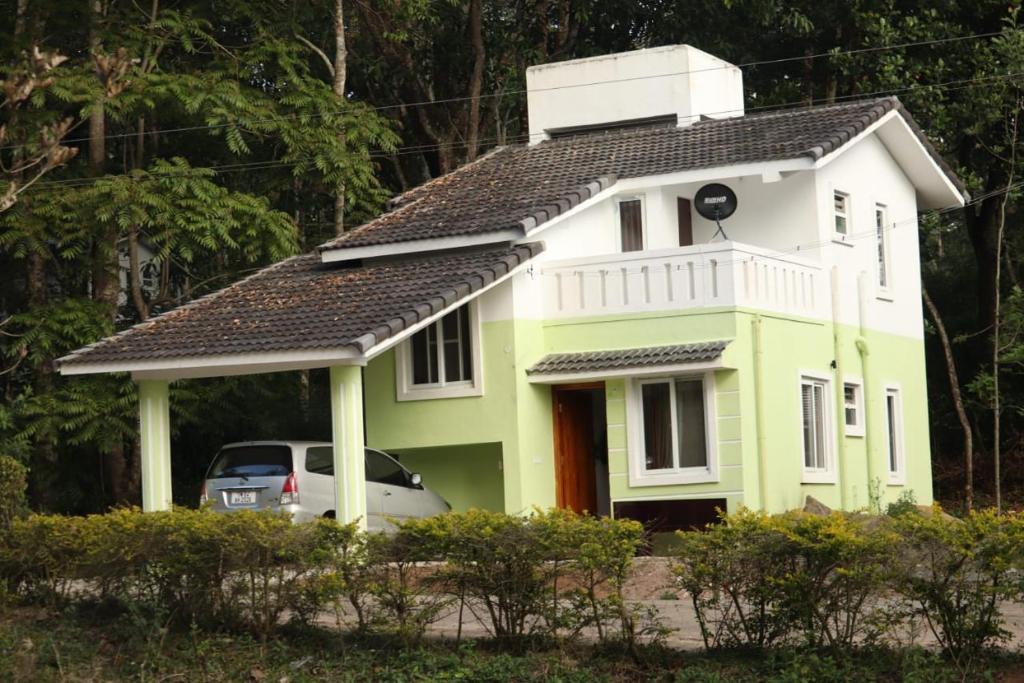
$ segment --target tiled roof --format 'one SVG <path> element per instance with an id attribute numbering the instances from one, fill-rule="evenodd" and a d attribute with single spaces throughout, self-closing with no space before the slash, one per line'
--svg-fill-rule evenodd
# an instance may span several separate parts
<path id="1" fill-rule="evenodd" d="M 720 357 L 729 342 L 724 340 L 688 344 L 601 351 L 551 354 L 546 356 L 526 371 L 528 375 L 573 374 L 578 373 L 633 369 L 713 361 Z"/>
<path id="2" fill-rule="evenodd" d="M 395 198 L 392 211 L 322 246 L 321 249 L 364 247 L 431 238 L 482 234 L 512 229 L 528 229 L 572 207 L 619 179 L 738 164 L 806 158 L 817 160 L 834 151 L 893 109 L 900 112 L 937 162 L 962 190 L 962 186 L 895 97 L 698 122 L 689 126 L 646 127 L 558 138 L 534 145 L 502 148 L 458 169 Z"/>
<path id="3" fill-rule="evenodd" d="M 351 268 L 322 264 L 318 253 L 289 258 L 233 285 L 98 342 L 61 359 L 61 365 L 183 358 L 229 354 L 353 348 L 361 352 L 495 281 L 543 250 L 541 242 L 512 247 L 506 246 L 381 261 Z"/>

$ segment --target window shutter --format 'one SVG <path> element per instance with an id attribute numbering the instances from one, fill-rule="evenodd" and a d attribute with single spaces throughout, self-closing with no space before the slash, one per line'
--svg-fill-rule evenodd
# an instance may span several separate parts
<path id="1" fill-rule="evenodd" d="M 814 411 L 812 389 L 812 385 L 808 384 L 801 384 L 802 400 L 802 416 L 804 463 L 805 467 L 812 468 L 816 465 L 813 451 L 814 447 L 814 420 L 813 422 Z"/>
<path id="2" fill-rule="evenodd" d="M 679 247 L 693 246 L 693 235 L 692 220 L 691 203 L 688 199 L 682 198 L 677 198 L 678 230 Z"/>

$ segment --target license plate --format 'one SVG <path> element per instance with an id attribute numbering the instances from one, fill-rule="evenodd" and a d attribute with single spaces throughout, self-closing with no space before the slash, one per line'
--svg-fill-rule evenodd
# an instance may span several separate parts
<path id="1" fill-rule="evenodd" d="M 249 505 L 257 503 L 256 491 L 230 491 L 229 501 L 231 505 Z"/>

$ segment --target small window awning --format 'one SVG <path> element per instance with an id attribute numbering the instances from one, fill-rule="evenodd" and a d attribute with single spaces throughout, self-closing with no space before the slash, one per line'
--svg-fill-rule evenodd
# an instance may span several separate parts
<path id="1" fill-rule="evenodd" d="M 690 372 L 724 367 L 722 355 L 730 340 L 711 341 L 676 345 L 554 354 L 547 355 L 525 371 L 533 383 L 561 383 L 631 376 L 647 376 L 675 372 Z"/>

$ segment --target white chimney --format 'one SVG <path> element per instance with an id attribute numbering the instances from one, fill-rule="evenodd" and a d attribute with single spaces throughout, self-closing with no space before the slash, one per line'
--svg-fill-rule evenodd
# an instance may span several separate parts
<path id="1" fill-rule="evenodd" d="M 625 122 L 674 118 L 677 125 L 688 125 L 704 117 L 723 118 L 743 115 L 742 73 L 738 67 L 688 45 L 675 45 L 534 66 L 527 69 L 528 108 L 530 141 L 532 145 L 566 129 L 599 128 Z"/>

